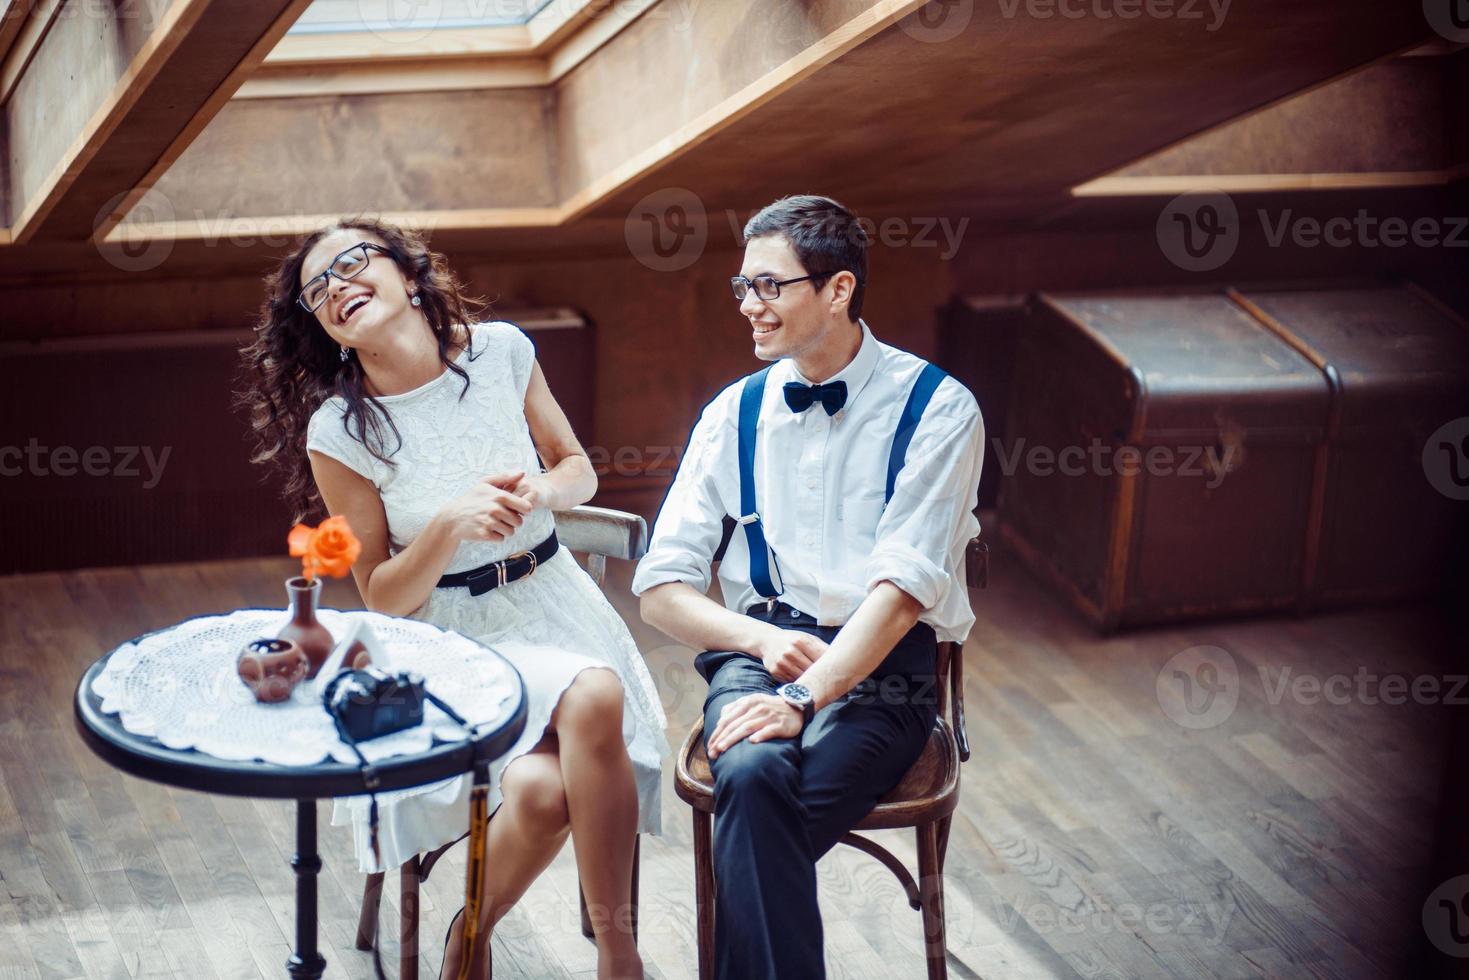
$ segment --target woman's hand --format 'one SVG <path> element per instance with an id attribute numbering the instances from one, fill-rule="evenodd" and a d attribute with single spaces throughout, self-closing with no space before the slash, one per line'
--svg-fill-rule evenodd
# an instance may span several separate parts
<path id="1" fill-rule="evenodd" d="M 551 508 L 554 500 L 554 488 L 550 479 L 545 474 L 525 475 L 512 487 L 512 492 L 532 505 L 532 509 L 541 508 Z"/>
<path id="2" fill-rule="evenodd" d="M 464 494 L 445 505 L 438 514 L 456 540 L 470 540 L 498 542 L 513 534 L 523 523 L 525 515 L 533 511 L 534 505 L 515 492 L 514 488 L 520 485 L 527 475 L 522 471 L 513 471 L 483 478 Z"/>

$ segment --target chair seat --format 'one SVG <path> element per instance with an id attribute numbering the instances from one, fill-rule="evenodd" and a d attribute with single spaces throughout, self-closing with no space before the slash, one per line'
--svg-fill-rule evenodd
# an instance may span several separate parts
<path id="1" fill-rule="evenodd" d="M 873 809 L 853 830 L 869 830 L 909 827 L 930 822 L 951 814 L 957 805 L 960 764 L 957 744 L 950 726 L 942 717 L 938 717 L 924 750 L 899 783 L 881 798 Z M 703 722 L 701 718 L 693 727 L 679 752 L 675 775 L 675 788 L 679 797 L 695 809 L 708 813 L 714 810 L 713 781 L 705 746 Z"/>

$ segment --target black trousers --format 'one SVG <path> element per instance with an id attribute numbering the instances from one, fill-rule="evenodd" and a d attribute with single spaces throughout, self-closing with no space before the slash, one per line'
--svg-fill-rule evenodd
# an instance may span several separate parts
<path id="1" fill-rule="evenodd" d="M 920 755 L 933 727 L 937 704 L 936 641 L 932 627 L 918 623 L 897 645 L 874 673 L 846 695 L 819 711 L 798 738 L 738 743 L 713 761 L 715 808 L 713 844 L 716 885 L 715 974 L 721 980 L 811 980 L 824 977 L 823 940 L 814 864 L 892 788 Z M 714 731 L 724 706 L 750 693 L 771 693 L 780 685 L 759 660 L 741 652 L 711 651 L 699 655 L 694 665 L 710 686 L 704 707 L 706 736 Z M 746 613 L 784 628 L 801 630 L 831 643 L 839 628 L 815 626 L 815 619 L 780 603 L 771 614 L 763 602 Z"/>

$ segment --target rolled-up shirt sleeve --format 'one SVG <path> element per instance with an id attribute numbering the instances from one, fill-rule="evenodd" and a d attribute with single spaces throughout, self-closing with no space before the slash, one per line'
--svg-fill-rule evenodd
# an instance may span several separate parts
<path id="1" fill-rule="evenodd" d="M 675 581 L 687 583 L 701 593 L 706 592 L 711 582 L 713 557 L 723 535 L 723 520 L 727 512 L 717 488 L 716 478 L 728 433 L 727 409 L 722 398 L 707 405 L 693 429 L 673 482 L 657 517 L 648 550 L 638 564 L 631 587 L 633 595 L 640 595 L 655 586 Z"/>
<path id="2" fill-rule="evenodd" d="M 864 569 L 867 591 L 888 580 L 914 598 L 927 611 L 942 603 L 956 582 L 949 570 L 951 553 L 978 530 L 973 513 L 977 505 L 978 483 L 983 462 L 984 426 L 977 406 L 970 396 L 958 417 L 924 418 L 916 429 L 894 487 L 894 493 L 877 525 L 874 549 Z"/>

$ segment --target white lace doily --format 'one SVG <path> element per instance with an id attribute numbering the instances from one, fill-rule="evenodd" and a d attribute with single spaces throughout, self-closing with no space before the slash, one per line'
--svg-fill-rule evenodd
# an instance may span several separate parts
<path id="1" fill-rule="evenodd" d="M 116 715 L 130 733 L 154 737 L 171 750 L 193 749 L 227 761 L 257 760 L 287 766 L 311 765 L 330 759 L 354 765 L 358 761 L 350 747 L 341 740 L 311 681 L 301 681 L 287 700 L 276 704 L 260 704 L 236 673 L 236 659 L 243 645 L 254 637 L 273 637 L 289 618 L 283 609 L 242 609 L 229 614 L 200 617 L 118 647 L 91 686 L 102 701 L 101 711 Z M 508 663 L 471 639 L 420 621 L 395 618 L 373 612 L 320 609 L 319 620 L 338 638 L 353 621 L 364 620 L 387 650 L 393 671 L 408 670 L 423 675 L 429 690 L 474 725 L 493 723 L 512 710 L 519 682 Z M 434 705 L 426 703 L 423 725 L 359 744 L 368 760 L 427 751 L 435 741 L 463 741 L 467 732 Z"/>

